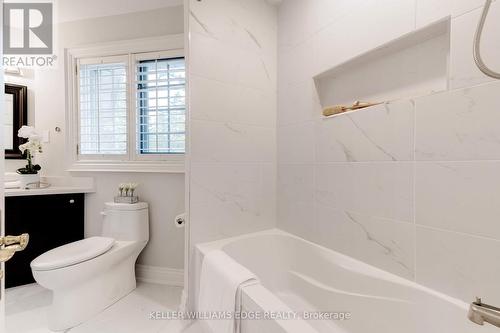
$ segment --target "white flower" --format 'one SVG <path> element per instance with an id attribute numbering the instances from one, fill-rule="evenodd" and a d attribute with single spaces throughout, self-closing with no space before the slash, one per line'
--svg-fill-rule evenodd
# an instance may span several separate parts
<path id="1" fill-rule="evenodd" d="M 37 132 L 34 127 L 30 126 L 23 126 L 19 129 L 18 133 L 18 137 L 29 139 L 41 140 L 41 137 Z"/>
<path id="2" fill-rule="evenodd" d="M 28 142 L 19 146 L 19 150 L 20 150 L 23 155 L 24 153 L 26 150 L 27 149 L 28 149 Z"/>
<path id="3" fill-rule="evenodd" d="M 40 153 L 42 152 L 42 148 L 41 144 L 39 140 L 32 140 L 30 139 L 29 141 L 19 146 L 20 151 L 24 154 L 24 153 L 27 149 L 29 151 L 31 155 L 35 155 L 36 153 Z"/>

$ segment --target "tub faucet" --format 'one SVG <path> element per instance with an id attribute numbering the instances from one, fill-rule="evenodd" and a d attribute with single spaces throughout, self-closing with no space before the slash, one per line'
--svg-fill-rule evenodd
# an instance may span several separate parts
<path id="1" fill-rule="evenodd" d="M 500 327 L 500 308 L 495 307 L 487 304 L 482 303 L 481 298 L 476 297 L 476 301 L 471 303 L 469 308 L 468 315 L 469 320 L 479 325 L 484 325 L 484 322 L 490 323 L 490 324 L 495 326 Z"/>

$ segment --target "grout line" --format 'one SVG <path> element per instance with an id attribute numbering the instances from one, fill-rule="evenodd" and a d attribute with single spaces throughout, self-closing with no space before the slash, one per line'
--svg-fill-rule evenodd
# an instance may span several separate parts
<path id="1" fill-rule="evenodd" d="M 418 10 L 418 1 L 420 0 L 415 0 L 414 3 L 414 30 L 418 29 L 417 28 L 417 24 L 418 14 L 417 16 Z"/>
<path id="2" fill-rule="evenodd" d="M 378 161 L 334 161 L 317 162 L 311 161 L 301 161 L 297 162 L 283 161 L 278 161 L 278 166 L 304 166 L 308 165 L 315 166 L 336 166 L 359 165 L 378 165 L 387 164 L 404 165 L 412 163 L 416 165 L 419 164 L 451 164 L 453 163 L 465 165 L 470 164 L 481 164 L 488 163 L 495 164 L 500 163 L 500 159 L 492 159 L 490 160 L 402 160 L 394 161 L 390 160 Z M 240 162 L 243 163 L 248 163 L 246 162 Z"/>
<path id="3" fill-rule="evenodd" d="M 417 224 L 415 225 L 419 228 L 448 233 L 449 233 L 462 236 L 475 238 L 477 239 L 481 239 L 500 243 L 500 239 L 484 236 L 458 231 L 446 229 L 441 228 L 427 225 Z"/>
<path id="4" fill-rule="evenodd" d="M 417 119 L 418 105 L 416 101 L 412 99 L 413 103 L 413 109 L 414 113 L 413 118 L 413 148 L 412 155 L 414 162 L 412 167 L 413 177 L 413 221 L 414 227 L 413 225 L 414 239 L 414 254 L 413 252 L 414 258 L 414 276 L 413 276 L 415 283 L 417 280 L 417 251 L 418 247 L 417 238 L 417 228 L 416 224 L 417 222 L 416 218 L 417 206 L 417 192 L 416 194 L 417 179 L 416 175 L 417 171 L 416 155 L 417 139 Z"/>
<path id="5" fill-rule="evenodd" d="M 243 122 L 227 120 L 219 120 L 200 118 L 192 118 L 191 121 L 196 122 L 206 122 L 216 124 L 230 124 L 238 126 L 244 126 L 254 128 L 258 128 L 270 130 L 277 130 L 277 126 L 267 126 L 256 124 L 247 123 Z"/>
<path id="6" fill-rule="evenodd" d="M 483 9 L 484 8 L 484 4 L 481 5 L 473 8 L 472 8 L 458 15 L 454 16 L 452 15 L 451 18 L 452 19 L 458 18 L 470 13 L 479 9 Z M 493 1 L 492 5 L 496 3 L 496 0 L 493 0 Z M 452 14 L 454 13 L 450 13 Z"/>

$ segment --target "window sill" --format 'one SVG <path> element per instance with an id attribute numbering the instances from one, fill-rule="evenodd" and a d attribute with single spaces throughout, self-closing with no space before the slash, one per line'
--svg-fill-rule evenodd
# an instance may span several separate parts
<path id="1" fill-rule="evenodd" d="M 73 172 L 117 172 L 140 173 L 185 173 L 185 166 L 184 161 L 180 161 L 176 162 L 102 162 L 96 163 L 82 162 L 76 163 L 70 166 L 70 168 L 66 171 Z"/>

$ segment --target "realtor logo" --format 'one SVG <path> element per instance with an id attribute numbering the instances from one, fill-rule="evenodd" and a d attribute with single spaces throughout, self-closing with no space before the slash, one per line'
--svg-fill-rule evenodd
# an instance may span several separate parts
<path id="1" fill-rule="evenodd" d="M 53 3 L 3 3 L 3 50 L 4 54 L 14 54 L 16 55 L 29 54 L 33 55 L 52 54 L 53 48 Z"/>

